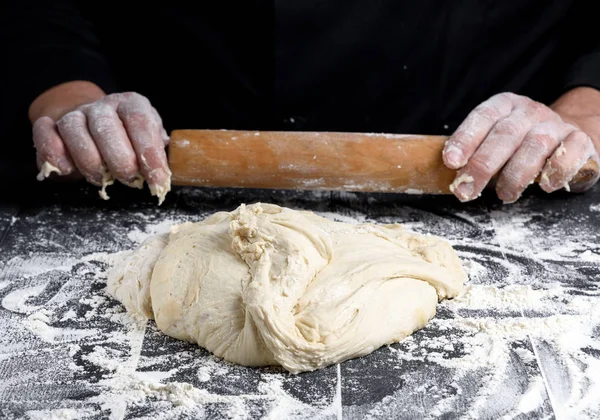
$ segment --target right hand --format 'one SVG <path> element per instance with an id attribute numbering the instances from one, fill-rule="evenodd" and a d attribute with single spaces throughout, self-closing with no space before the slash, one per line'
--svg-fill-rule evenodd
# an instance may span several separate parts
<path id="1" fill-rule="evenodd" d="M 592 137 L 584 130 L 597 126 L 596 119 L 585 114 L 576 119 L 577 113 L 571 116 L 524 96 L 511 93 L 500 93 L 483 102 L 470 113 L 446 143 L 443 154 L 444 163 L 450 168 L 457 170 L 456 178 L 449 188 L 462 202 L 476 199 L 497 173 L 498 177 L 495 186 L 498 197 L 505 203 L 512 203 L 519 199 L 526 188 L 540 176 L 539 187 L 548 193 L 561 189 L 571 190 L 570 182 L 580 169 L 590 160 L 600 165 L 600 160 Z M 590 92 L 569 92 L 570 100 L 564 99 L 564 103 L 570 103 L 570 109 L 585 109 L 585 105 L 592 102 L 588 99 Z M 598 181 L 597 176 L 583 184 L 573 186 L 573 191 L 581 192 L 589 189 Z M 591 91 L 592 99 L 598 94 Z"/>
<path id="2" fill-rule="evenodd" d="M 147 98 L 135 92 L 109 94 L 91 102 L 80 105 L 55 120 L 47 115 L 37 118 L 33 124 L 33 140 L 37 153 L 37 162 L 40 173 L 37 179 L 42 180 L 54 172 L 61 176 L 71 176 L 80 174 L 89 182 L 102 188 L 100 195 L 107 200 L 105 188 L 113 183 L 115 179 L 128 186 L 142 188 L 145 179 L 153 196 L 158 196 L 160 205 L 170 188 L 171 173 L 168 166 L 165 148 L 169 139 L 158 113 Z"/>

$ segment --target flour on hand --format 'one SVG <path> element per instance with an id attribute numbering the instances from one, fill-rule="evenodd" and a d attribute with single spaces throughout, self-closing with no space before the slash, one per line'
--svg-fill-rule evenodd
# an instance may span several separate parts
<path id="1" fill-rule="evenodd" d="M 108 291 L 138 318 L 155 320 L 159 329 L 169 336 L 194 343 L 231 362 L 248 366 L 279 365 L 293 373 L 313 370 L 371 353 L 381 346 L 400 341 L 425 325 L 435 315 L 437 303 L 446 298 L 453 298 L 462 291 L 467 275 L 454 249 L 440 238 L 409 233 L 399 224 L 353 224 L 335 222 L 307 211 L 299 211 L 270 204 L 242 205 L 231 212 L 218 212 L 198 223 L 189 222 L 173 226 L 170 233 L 151 236 L 113 268 L 108 279 Z"/>

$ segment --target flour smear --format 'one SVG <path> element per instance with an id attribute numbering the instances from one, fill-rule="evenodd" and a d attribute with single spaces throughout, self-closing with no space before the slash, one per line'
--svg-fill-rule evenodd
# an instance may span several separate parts
<path id="1" fill-rule="evenodd" d="M 0 381 L 0 401 L 16 401 L 24 391 L 41 402 L 22 417 L 28 419 L 124 418 L 147 419 L 206 418 L 300 418 L 435 418 L 449 415 L 466 419 L 548 415 L 553 412 L 558 418 L 592 418 L 600 413 L 600 309 L 597 282 L 578 271 L 580 267 L 599 267 L 599 246 L 562 233 L 541 232 L 533 215 L 517 208 L 511 212 L 492 212 L 488 227 L 477 232 L 490 232 L 488 236 L 469 233 L 478 215 L 460 215 L 466 224 L 453 226 L 449 232 L 446 221 L 428 216 L 398 220 L 412 230 L 450 237 L 471 277 L 463 295 L 440 304 L 436 316 L 427 327 L 402 341 L 365 357 L 313 374 L 296 376 L 274 369 L 255 369 L 231 365 L 198 348 L 163 336 L 152 322 L 140 326 L 105 291 L 106 272 L 124 253 L 97 253 L 78 258 L 59 254 L 19 255 L 5 262 L 0 280 L 1 305 L 11 316 L 1 318 L 0 361 L 15 371 Z M 130 229 L 126 237 L 135 245 L 185 219 L 173 217 Z M 385 395 L 363 394 L 380 368 L 384 370 L 383 379 L 391 384 Z M 369 219 L 362 212 L 323 212 L 321 216 L 350 223 L 361 223 Z M 63 398 L 50 398 L 44 384 L 56 381 L 66 384 Z M 40 366 L 19 366 L 19 358 L 34 354 Z M 395 375 L 402 379 L 404 387 L 392 386 Z"/>

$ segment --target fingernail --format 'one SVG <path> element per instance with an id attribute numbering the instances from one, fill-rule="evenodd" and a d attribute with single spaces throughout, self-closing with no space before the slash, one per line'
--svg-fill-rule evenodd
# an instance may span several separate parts
<path id="1" fill-rule="evenodd" d="M 453 183 L 449 187 L 450 191 L 456 195 L 461 201 L 466 201 L 470 199 L 473 194 L 474 187 L 473 183 L 474 181 L 473 177 L 467 174 L 468 173 L 463 173 L 455 179 Z"/>
<path id="2" fill-rule="evenodd" d="M 563 173 L 550 166 L 542 172 L 540 179 L 539 185 L 541 189 L 548 193 L 556 191 L 562 188 L 566 189 L 568 192 L 570 189 L 570 185 L 569 187 L 568 181 L 565 181 L 565 177 Z"/>
<path id="3" fill-rule="evenodd" d="M 459 152 L 455 151 L 451 151 L 446 154 L 446 156 L 448 163 L 454 166 L 458 166 L 460 162 L 461 158 L 461 154 Z"/>
<path id="4" fill-rule="evenodd" d="M 545 171 L 542 171 L 540 176 L 540 180 L 538 184 L 540 188 L 541 188 L 545 191 L 550 188 L 549 187 L 550 182 L 549 177 L 547 171 L 543 170 Z"/>
<path id="5" fill-rule="evenodd" d="M 471 183 L 461 183 L 455 190 L 456 194 L 461 201 L 468 201 L 471 197 L 473 193 L 473 184 Z"/>
<path id="6" fill-rule="evenodd" d="M 127 180 L 126 185 L 133 188 L 142 189 L 144 184 L 144 179 L 142 175 L 139 173 Z"/>
<path id="7" fill-rule="evenodd" d="M 498 196 L 502 201 L 505 204 L 509 204 L 513 203 L 517 201 L 519 197 L 518 195 L 510 194 L 511 193 L 501 192 L 503 193 L 499 193 Z"/>
<path id="8" fill-rule="evenodd" d="M 502 181 L 504 180 L 500 180 L 496 185 L 496 189 L 497 197 L 505 204 L 509 204 L 514 202 L 518 199 L 520 195 L 519 194 L 515 194 L 505 188 L 505 182 Z"/>
<path id="9" fill-rule="evenodd" d="M 454 167 L 459 167 L 463 158 L 463 155 L 460 149 L 455 146 L 451 145 L 445 150 L 444 154 L 448 164 Z"/>
<path id="10" fill-rule="evenodd" d="M 74 169 L 74 167 L 72 163 L 68 158 L 64 157 L 60 157 L 57 159 L 57 163 L 60 169 L 61 169 L 62 175 L 68 175 L 72 173 Z"/>
<path id="11" fill-rule="evenodd" d="M 168 175 L 163 168 L 157 168 L 150 171 L 147 176 L 147 180 L 149 184 L 163 184 L 168 177 Z"/>

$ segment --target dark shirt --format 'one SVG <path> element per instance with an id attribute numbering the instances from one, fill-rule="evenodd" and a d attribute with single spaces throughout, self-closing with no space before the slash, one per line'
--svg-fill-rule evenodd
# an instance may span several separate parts
<path id="1" fill-rule="evenodd" d="M 568 89 L 578 86 L 600 87 L 600 36 L 596 35 L 597 19 L 590 1 L 502 0 L 334 0 L 220 1 L 180 2 L 176 0 L 138 3 L 130 2 L 4 1 L 0 15 L 0 36 L 3 51 L 1 107 L 2 126 L 14 137 L 1 139 L 5 143 L 17 142 L 34 162 L 26 111 L 31 101 L 48 87 L 70 80 L 89 80 L 110 92 L 135 91 L 148 97 L 163 118 L 167 130 L 189 128 L 216 128 L 262 130 L 314 130 L 449 134 L 476 105 L 498 92 L 511 91 L 548 104 Z"/>

